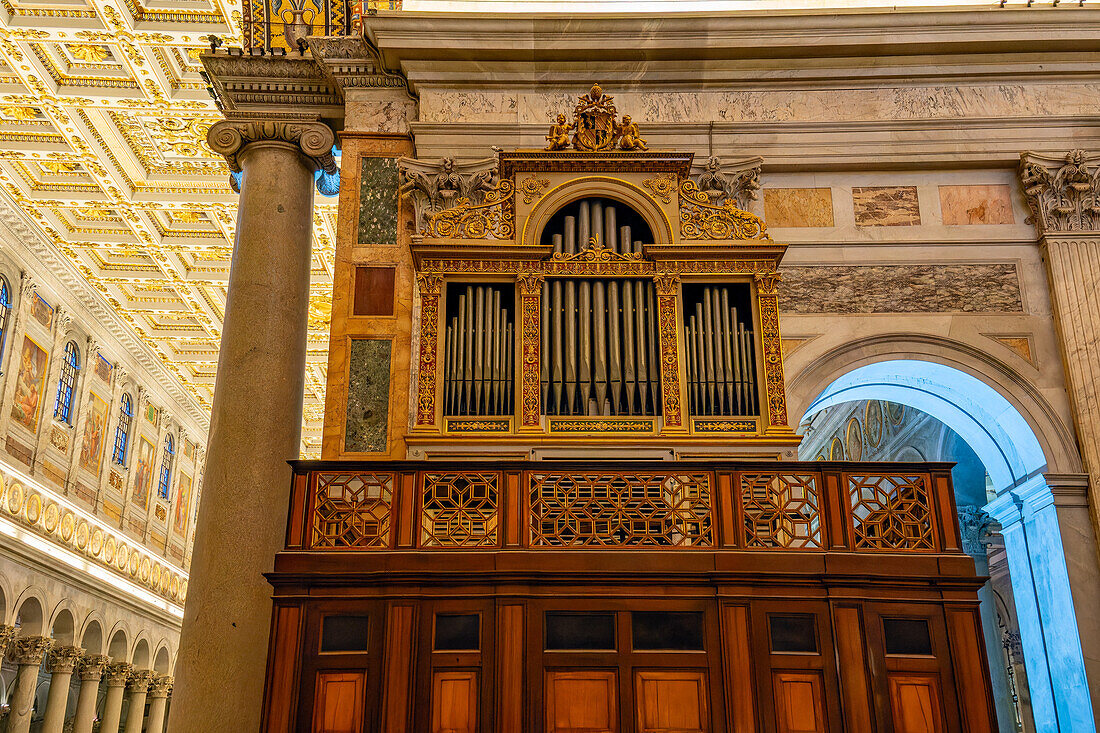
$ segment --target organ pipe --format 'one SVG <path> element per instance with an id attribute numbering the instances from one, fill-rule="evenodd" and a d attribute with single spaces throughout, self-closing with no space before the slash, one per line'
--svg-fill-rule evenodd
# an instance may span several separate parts
<path id="1" fill-rule="evenodd" d="M 509 414 L 513 411 L 511 397 L 513 375 L 511 350 L 512 324 L 504 288 L 497 285 L 455 283 L 450 286 L 459 289 L 448 315 L 444 338 L 443 369 L 443 403 L 446 414 L 455 415 L 490 415 Z"/>
<path id="2" fill-rule="evenodd" d="M 697 286 L 692 296 L 685 292 L 685 317 L 683 331 L 687 393 L 691 414 L 699 416 L 746 416 L 759 414 L 753 335 L 749 318 L 751 311 L 738 309 L 735 305 L 737 285 L 713 284 Z"/>

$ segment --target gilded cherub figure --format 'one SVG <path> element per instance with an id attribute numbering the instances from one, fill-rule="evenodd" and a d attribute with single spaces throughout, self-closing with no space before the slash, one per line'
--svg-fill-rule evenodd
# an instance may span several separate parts
<path id="1" fill-rule="evenodd" d="M 639 128 L 637 124 L 633 123 L 629 115 L 623 115 L 622 123 L 618 128 L 617 132 L 620 137 L 619 146 L 622 150 L 648 150 L 647 141 L 641 137 Z"/>
<path id="2" fill-rule="evenodd" d="M 555 151 L 567 149 L 570 144 L 570 135 L 573 125 L 567 122 L 565 114 L 558 114 L 556 124 L 552 124 L 546 138 L 550 142 L 544 150 Z"/>

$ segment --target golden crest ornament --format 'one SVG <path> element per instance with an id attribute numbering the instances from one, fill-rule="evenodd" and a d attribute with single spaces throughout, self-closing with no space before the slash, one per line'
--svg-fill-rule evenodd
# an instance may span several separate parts
<path id="1" fill-rule="evenodd" d="M 613 148 L 617 141 L 616 108 L 610 95 L 605 95 L 597 82 L 587 94 L 580 97 L 574 111 L 575 119 L 574 147 L 578 150 L 587 151 L 599 151 Z"/>

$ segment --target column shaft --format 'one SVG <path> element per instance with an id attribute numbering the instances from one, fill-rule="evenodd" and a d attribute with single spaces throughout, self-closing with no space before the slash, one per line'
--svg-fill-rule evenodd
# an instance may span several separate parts
<path id="1" fill-rule="evenodd" d="M 229 284 L 210 431 L 203 494 L 197 521 L 189 590 L 176 671 L 176 683 L 169 729 L 210 733 L 253 733 L 259 730 L 271 614 L 271 588 L 261 574 L 272 569 L 275 553 L 282 548 L 291 474 L 286 460 L 299 457 L 305 368 L 314 164 L 301 151 L 309 149 L 303 132 L 300 146 L 274 138 L 275 128 L 264 122 L 265 138 L 241 145 L 242 134 L 255 135 L 256 127 L 213 127 L 210 143 L 243 169 L 235 246 Z"/>
<path id="2" fill-rule="evenodd" d="M 95 717 L 100 682 L 104 668 L 109 662 L 109 658 L 102 655 L 87 655 L 81 660 L 80 667 L 81 686 L 78 697 L 76 711 L 73 724 L 72 733 L 91 733 Z"/>
<path id="3" fill-rule="evenodd" d="M 105 674 L 107 685 L 107 691 L 99 733 L 119 733 L 122 708 L 127 681 L 132 671 L 132 665 L 125 663 L 114 663 L 107 667 Z"/>
<path id="4" fill-rule="evenodd" d="M 152 684 L 149 691 L 149 698 L 150 702 L 146 733 L 164 733 L 165 715 L 168 696 L 172 688 L 173 680 L 170 676 L 160 676 Z"/>
<path id="5" fill-rule="evenodd" d="M 48 668 L 51 674 L 51 678 L 41 733 L 62 733 L 66 717 L 70 685 L 72 674 L 83 653 L 81 648 L 73 646 L 62 646 L 51 649 L 48 655 Z"/>

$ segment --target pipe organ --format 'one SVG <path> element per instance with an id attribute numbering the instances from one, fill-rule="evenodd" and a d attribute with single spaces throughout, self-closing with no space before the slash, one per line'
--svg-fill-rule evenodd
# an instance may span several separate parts
<path id="1" fill-rule="evenodd" d="M 393 195 L 397 234 L 388 245 L 338 240 L 323 457 L 295 464 L 285 545 L 270 574 L 274 605 L 263 730 L 281 733 L 357 733 L 406 730 L 463 733 L 723 733 L 737 731 L 992 731 L 994 727 L 973 563 L 961 549 L 948 464 L 798 463 L 786 406 L 778 309 L 783 245 L 770 240 L 763 220 L 746 210 L 757 176 L 752 164 L 726 176 L 722 161 L 695 162 L 690 154 L 649 150 L 635 123 L 617 123 L 612 102 L 596 87 L 577 102 L 577 123 L 553 126 L 548 150 L 518 150 L 480 161 L 398 159 L 398 185 L 379 190 L 390 163 L 354 135 L 344 138 L 343 165 L 363 169 L 362 198 L 341 197 L 341 217 L 368 224 L 378 200 Z M 386 282 L 393 288 L 394 308 L 377 307 Z"/>

